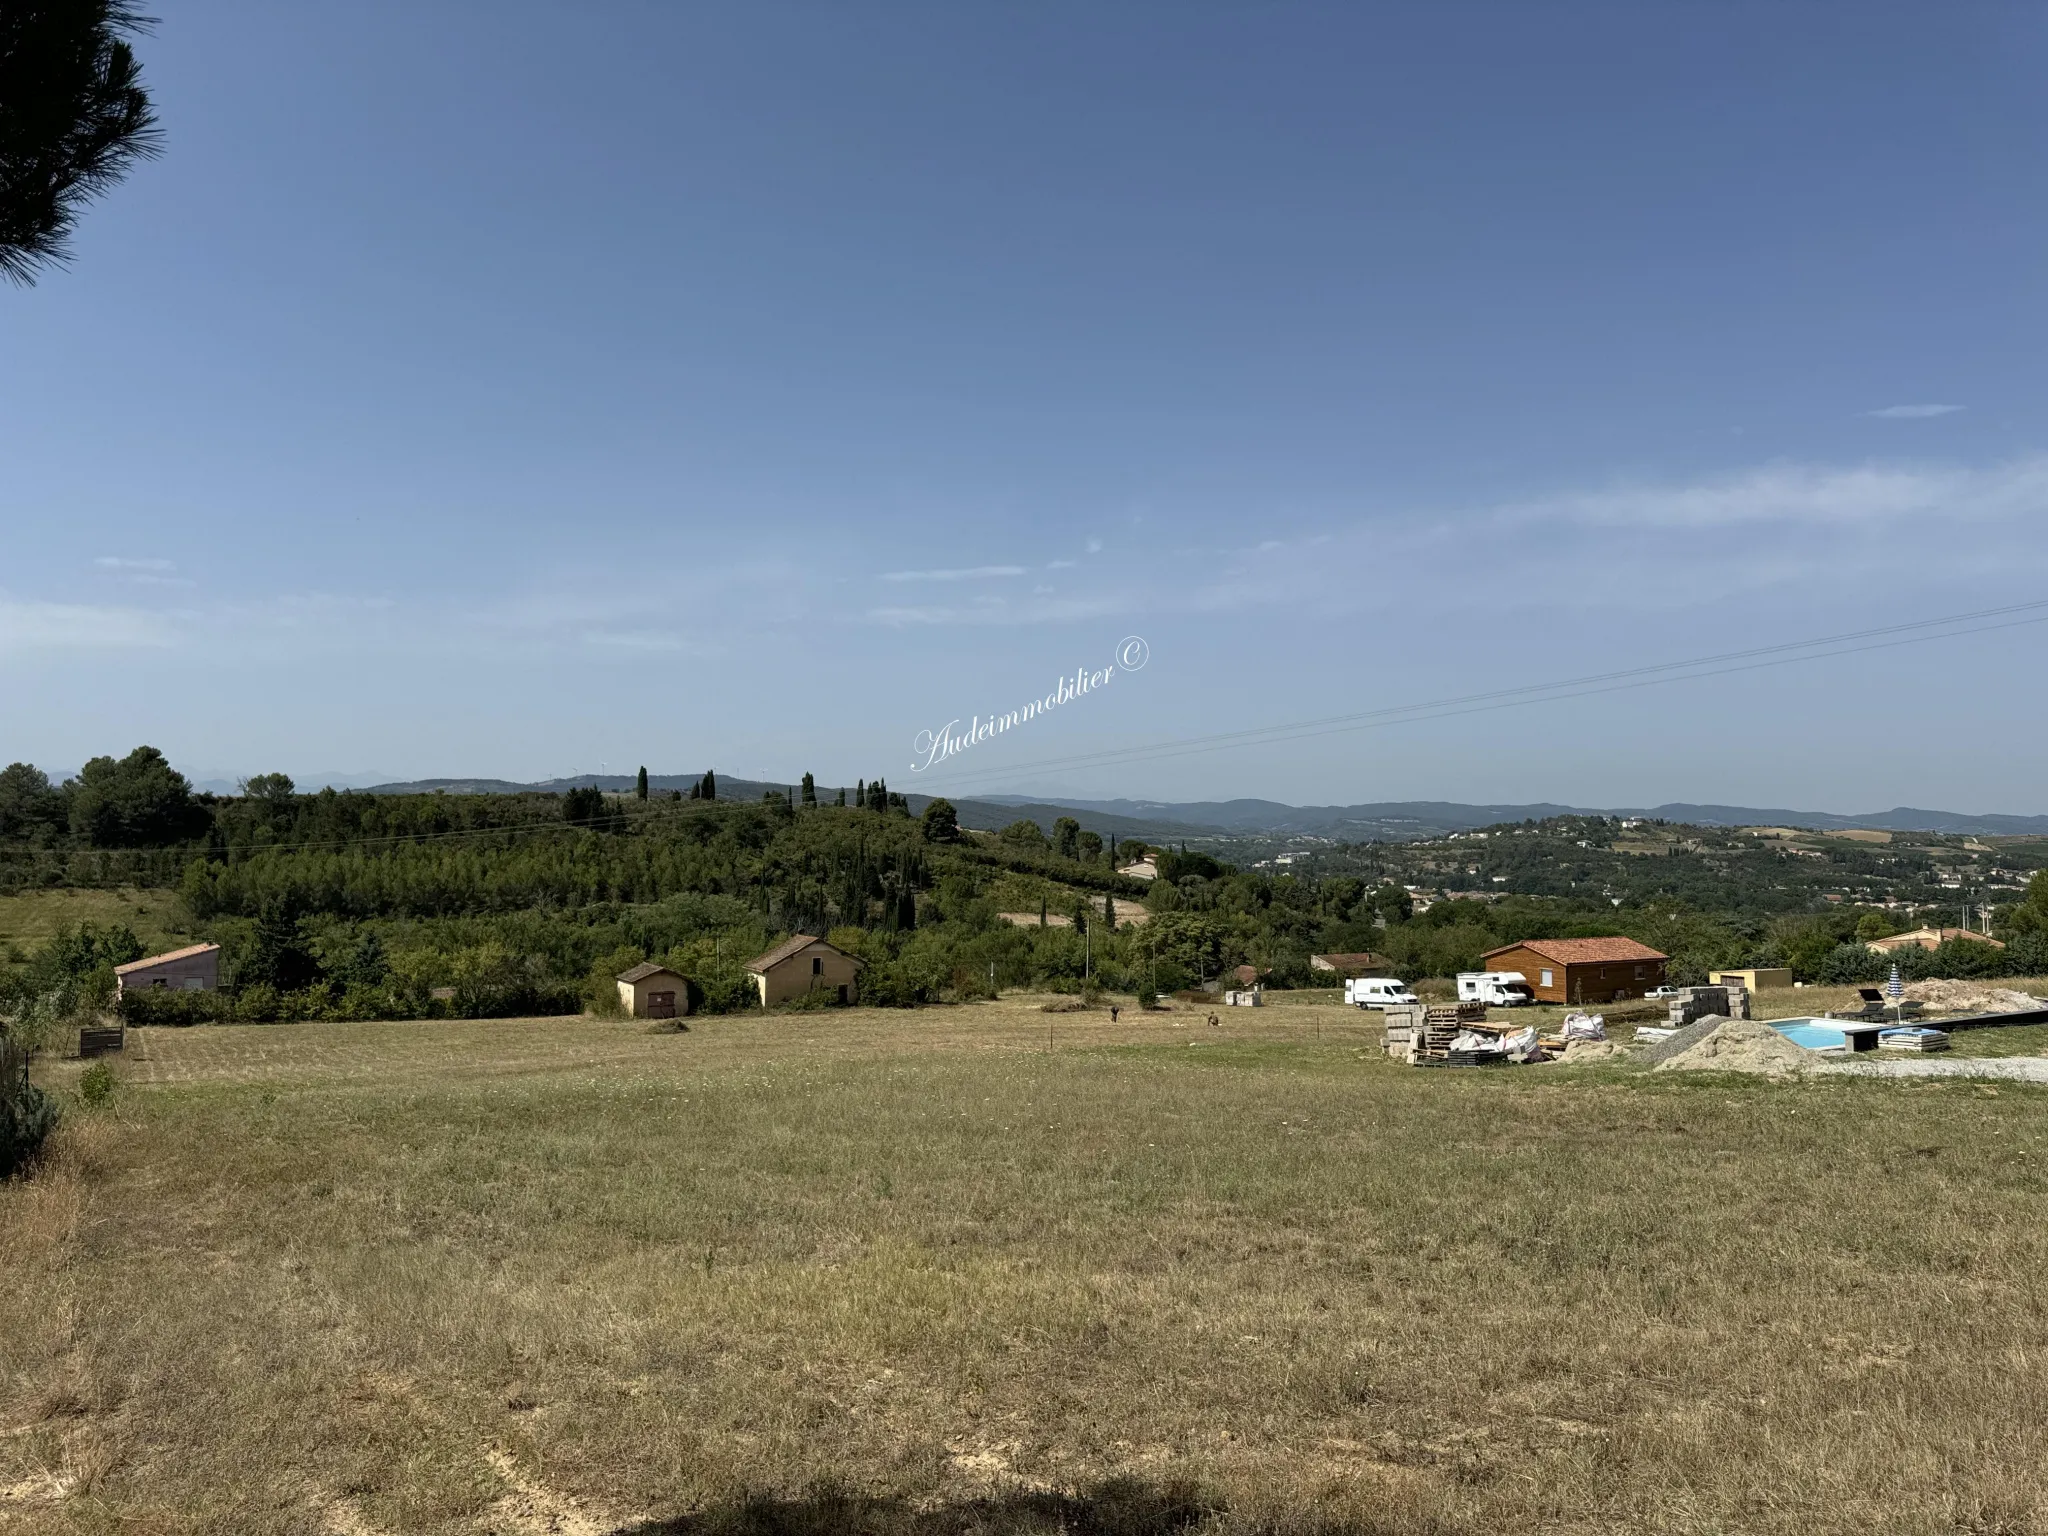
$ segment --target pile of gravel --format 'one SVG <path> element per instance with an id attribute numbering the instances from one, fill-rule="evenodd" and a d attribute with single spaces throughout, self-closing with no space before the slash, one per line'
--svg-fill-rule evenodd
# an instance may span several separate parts
<path id="1" fill-rule="evenodd" d="M 1729 1016 L 1722 1014 L 1707 1014 L 1678 1029 L 1662 1040 L 1637 1048 L 1636 1059 L 1644 1064 L 1656 1065 L 1679 1055 L 1708 1036 L 1722 1024 L 1729 1022 Z"/>
<path id="2" fill-rule="evenodd" d="M 1656 1065 L 1657 1071 L 1690 1070 L 1745 1072 L 1777 1078 L 1790 1077 L 1816 1069 L 1822 1064 L 1813 1053 L 1791 1042 L 1761 1021 L 1721 1019 L 1702 1037 Z"/>

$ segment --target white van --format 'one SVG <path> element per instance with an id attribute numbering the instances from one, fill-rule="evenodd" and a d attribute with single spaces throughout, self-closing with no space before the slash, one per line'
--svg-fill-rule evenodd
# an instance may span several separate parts
<path id="1" fill-rule="evenodd" d="M 1350 978 L 1345 982 L 1345 999 L 1348 1004 L 1362 1008 L 1378 1008 L 1389 1005 L 1419 1003 L 1419 999 L 1399 979 L 1382 977 Z"/>
<path id="2" fill-rule="evenodd" d="M 1510 1007 L 1533 1003 L 1535 999 L 1524 975 L 1516 972 L 1483 972 L 1479 973 L 1459 973 L 1457 977 L 1457 994 L 1460 1002 L 1479 1002 L 1489 1006 Z"/>

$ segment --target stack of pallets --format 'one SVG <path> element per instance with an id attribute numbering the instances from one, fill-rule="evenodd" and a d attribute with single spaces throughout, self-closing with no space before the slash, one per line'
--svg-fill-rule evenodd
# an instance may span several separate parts
<path id="1" fill-rule="evenodd" d="M 1386 1053 L 1413 1064 L 1449 1062 L 1451 1043 L 1463 1028 L 1485 1024 L 1485 1004 L 1471 1002 L 1443 1005 L 1408 1004 L 1384 1006 Z"/>

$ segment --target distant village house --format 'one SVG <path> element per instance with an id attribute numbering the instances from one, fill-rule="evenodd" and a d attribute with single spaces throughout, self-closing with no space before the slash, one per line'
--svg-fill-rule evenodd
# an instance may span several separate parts
<path id="1" fill-rule="evenodd" d="M 838 1003 L 849 1004 L 857 1000 L 858 974 L 863 962 L 819 938 L 798 933 L 782 944 L 747 963 L 746 971 L 755 978 L 763 1007 L 825 991 Z"/>
<path id="2" fill-rule="evenodd" d="M 1960 940 L 1979 943 L 2002 949 L 2004 943 L 1985 934 L 1962 928 L 1944 927 L 1934 928 L 1924 927 L 1907 932 L 1869 941 L 1868 948 L 1887 953 L 1909 947 L 1933 950 L 1946 943 Z"/>
<path id="3" fill-rule="evenodd" d="M 1483 970 L 1521 973 L 1538 1002 L 1575 1004 L 1606 1003 L 1642 997 L 1649 990 L 1665 983 L 1668 956 L 1624 936 L 1581 939 L 1533 939 L 1495 949 L 1483 955 Z"/>
<path id="4" fill-rule="evenodd" d="M 1352 952 L 1311 955 L 1309 961 L 1311 970 L 1333 973 L 1342 978 L 1371 975 L 1386 968 L 1385 959 L 1371 952 Z"/>
<path id="5" fill-rule="evenodd" d="M 202 943 L 117 966 L 115 972 L 118 993 L 156 989 L 205 991 L 218 990 L 221 947 L 213 943 Z"/>

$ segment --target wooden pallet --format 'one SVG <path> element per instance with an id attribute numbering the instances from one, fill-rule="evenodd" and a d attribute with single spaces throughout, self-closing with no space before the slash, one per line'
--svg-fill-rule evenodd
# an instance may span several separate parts
<path id="1" fill-rule="evenodd" d="M 92 1027 L 81 1029 L 79 1037 L 79 1058 L 86 1059 L 106 1054 L 117 1054 L 123 1052 L 125 1047 L 125 1027 L 122 1023 L 109 1027 Z"/>

